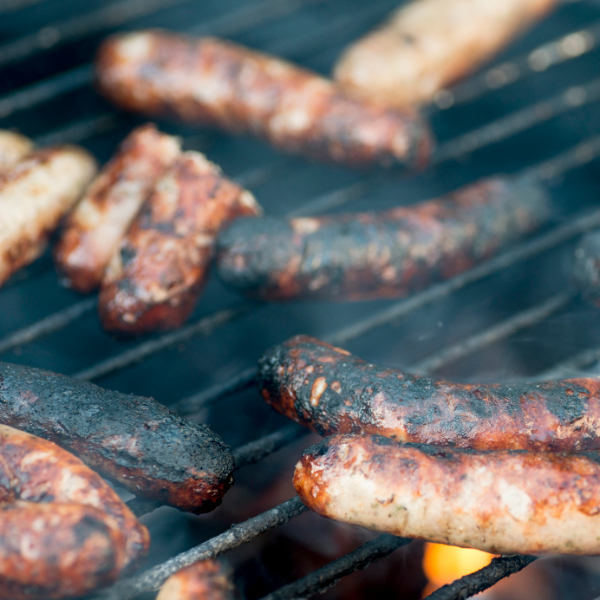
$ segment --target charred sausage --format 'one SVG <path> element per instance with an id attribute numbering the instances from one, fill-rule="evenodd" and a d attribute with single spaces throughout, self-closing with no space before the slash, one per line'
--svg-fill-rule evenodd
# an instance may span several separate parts
<path id="1" fill-rule="evenodd" d="M 461 384 L 427 378 L 368 363 L 343 350 L 307 336 L 297 336 L 267 351 L 260 360 L 258 384 L 265 400 L 279 412 L 322 435 L 338 433 L 375 433 L 403 442 L 411 442 L 472 449 L 523 449 L 541 451 L 600 451 L 600 379 L 584 378 L 536 383 L 492 384 Z"/>
<path id="2" fill-rule="evenodd" d="M 138 521 L 109 485 L 74 456 L 50 442 L 0 424 L 0 579 L 0 598 L 14 600 L 25 598 L 61 598 L 81 595 L 114 581 L 124 568 L 131 567 L 146 555 L 149 543 L 148 531 Z"/>
<path id="3" fill-rule="evenodd" d="M 181 570 L 169 578 L 161 588 L 156 600 L 237 600 L 239 597 L 231 579 L 231 568 L 216 560 L 205 560 L 191 565 Z"/>
<path id="4" fill-rule="evenodd" d="M 207 512 L 220 504 L 222 497 L 232 483 L 233 458 L 229 447 L 205 425 L 180 418 L 161 404 L 152 399 L 105 390 L 95 385 L 50 372 L 23 366 L 0 363 L 0 422 L 54 442 L 77 456 L 89 466 L 119 483 L 136 495 L 152 498 L 180 509 L 196 513 Z"/>
<path id="5" fill-rule="evenodd" d="M 217 272 L 223 282 L 250 296 L 271 300 L 316 299 L 357 300 L 403 296 L 468 269 L 542 224 L 550 215 L 550 200 L 539 183 L 528 177 L 509 178 L 496 177 L 478 182 L 438 199 L 385 211 L 286 220 L 277 218 L 243 219 L 235 222 L 218 237 L 216 255 Z"/>
<path id="6" fill-rule="evenodd" d="M 68 218 L 59 241 L 54 250 L 55 262 L 64 284 L 82 293 L 89 293 L 99 286 L 108 263 L 155 183 L 180 153 L 180 143 L 177 138 L 160 133 L 153 124 L 148 124 L 134 130 L 122 143 L 117 153 L 92 183 L 85 196 Z"/>
<path id="7" fill-rule="evenodd" d="M 125 333 L 140 333 L 179 327 L 187 320 L 195 306 L 205 281 L 213 249 L 214 237 L 224 223 L 239 216 L 259 214 L 260 209 L 252 194 L 223 176 L 218 168 L 197 152 L 186 152 L 180 156 L 160 180 L 108 266 L 99 297 L 99 313 L 102 324 L 106 330 Z"/>
<path id="8" fill-rule="evenodd" d="M 211 125 L 236 133 L 249 132 L 264 138 L 280 149 L 327 160 L 357 165 L 379 163 L 386 165 L 399 163 L 415 169 L 424 166 L 431 152 L 431 139 L 428 129 L 416 112 L 394 110 L 366 101 L 351 98 L 326 79 L 286 62 L 225 41 L 212 38 L 193 39 L 156 30 L 113 36 L 100 47 L 96 62 L 97 86 L 105 96 L 124 109 L 152 115 L 171 114 L 187 122 Z"/>
<path id="9" fill-rule="evenodd" d="M 380 436 L 339 435 L 324 440 L 306 451 L 295 468 L 294 485 L 301 499 L 308 507 L 322 516 L 380 531 L 501 554 L 599 554 L 600 540 L 597 534 L 600 517 L 600 465 L 594 458 L 559 453 L 496 451 L 488 452 L 437 448 L 425 445 L 401 444 Z"/>
<path id="10" fill-rule="evenodd" d="M 96 162 L 84 149 L 68 146 L 62 146 L 35 151 L 18 163 L 0 172 L 0 284 L 4 283 L 12 273 L 35 259 L 43 252 L 50 234 L 58 225 L 60 220 L 75 204 L 96 172 Z"/>
<path id="11" fill-rule="evenodd" d="M 579 241 L 575 250 L 573 265 L 573 278 L 575 283 L 584 297 L 596 305 L 600 306 L 600 230 L 596 230 L 585 235 Z"/>
<path id="12" fill-rule="evenodd" d="M 396 11 L 385 24 L 349 47 L 338 61 L 334 71 L 334 78 L 343 88 L 360 96 L 374 99 L 390 106 L 401 107 L 430 102 L 439 91 L 467 75 L 496 54 L 516 36 L 548 13 L 557 4 L 557 0 L 504 0 L 500 2 L 485 0 L 413 0 Z"/>
<path id="13" fill-rule="evenodd" d="M 29 138 L 14 132 L 7 130 L 0 130 L 0 168 L 4 168 L 13 165 L 23 158 L 33 150 L 33 142 Z"/>

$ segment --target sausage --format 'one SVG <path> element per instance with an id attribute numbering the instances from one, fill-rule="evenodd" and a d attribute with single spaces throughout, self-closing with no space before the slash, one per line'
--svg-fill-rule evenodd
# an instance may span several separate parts
<path id="1" fill-rule="evenodd" d="M 500 2 L 485 0 L 414 0 L 394 12 L 386 23 L 353 44 L 342 54 L 334 68 L 334 79 L 344 89 L 359 96 L 374 99 L 386 105 L 400 108 L 432 101 L 438 92 L 474 71 L 500 51 L 515 37 L 551 11 L 557 5 L 557 0 L 504 0 Z"/>
<path id="2" fill-rule="evenodd" d="M 124 140 L 116 154 L 93 182 L 85 196 L 68 218 L 59 241 L 54 250 L 55 262 L 63 284 L 83 293 L 88 293 L 99 287 L 106 267 L 132 222 L 157 180 L 174 161 L 180 152 L 180 141 L 176 138 L 159 132 L 153 124 L 147 124 L 136 129 Z"/>
<path id="3" fill-rule="evenodd" d="M 581 378 L 535 383 L 483 384 L 459 384 L 405 373 L 401 371 L 368 363 L 346 351 L 306 336 L 297 336 L 267 351 L 259 361 L 258 386 L 266 402 L 282 414 L 322 435 L 338 433 L 375 433 L 402 442 L 410 442 L 471 449 L 517 449 L 541 451 L 600 451 L 600 378 Z"/>
<path id="4" fill-rule="evenodd" d="M 109 485 L 74 456 L 50 442 L 0 424 L 0 560 L 0 598 L 14 600 L 22 598 L 59 598 L 81 595 L 112 582 L 123 570 L 137 565 L 146 555 L 149 544 L 149 534 Z"/>
<path id="5" fill-rule="evenodd" d="M 103 327 L 110 331 L 125 333 L 141 333 L 179 327 L 188 319 L 196 304 L 206 279 L 216 233 L 226 221 L 244 215 L 256 215 L 261 211 L 252 194 L 223 176 L 218 168 L 198 152 L 187 152 L 182 154 L 160 180 L 109 264 L 102 285 L 99 298 L 99 314 Z"/>
<path id="6" fill-rule="evenodd" d="M 0 168 L 2 169 L 10 166 L 18 162 L 31 152 L 33 148 L 33 142 L 28 138 L 15 132 L 8 130 L 0 130 Z"/>
<path id="7" fill-rule="evenodd" d="M 91 155 L 81 148 L 70 146 L 61 146 L 34 151 L 26 158 L 9 168 L 0 171 L 0 284 L 4 283 L 12 273 L 34 260 L 44 251 L 49 235 L 58 225 L 60 220 L 75 204 L 96 172 L 96 164 Z"/>
<path id="8" fill-rule="evenodd" d="M 205 560 L 191 565 L 179 571 L 168 579 L 161 588 L 156 600 L 238 600 L 239 596 L 231 580 L 232 575 L 231 568 L 219 561 L 213 560 Z"/>
<path id="9" fill-rule="evenodd" d="M 596 230 L 584 235 L 579 241 L 575 250 L 573 264 L 572 263 L 573 272 L 572 273 L 574 282 L 584 297 L 591 302 L 600 307 L 600 230 Z"/>
<path id="10" fill-rule="evenodd" d="M 351 98 L 326 79 L 289 63 L 226 41 L 210 38 L 195 39 L 160 31 L 143 31 L 112 36 L 100 47 L 96 61 L 97 86 L 102 94 L 123 109 L 151 115 L 172 115 L 186 122 L 213 126 L 235 133 L 251 133 L 263 138 L 279 149 L 320 159 L 354 165 L 383 164 L 400 164 L 410 168 L 423 168 L 433 148 L 429 129 L 414 110 L 393 110 L 367 101 Z"/>
<path id="11" fill-rule="evenodd" d="M 590 457 L 553 453 L 497 451 L 489 452 L 436 448 L 424 445 L 404 445 L 380 436 L 339 435 L 324 440 L 306 451 L 297 465 L 294 476 L 294 485 L 302 501 L 319 515 L 376 530 L 441 543 L 477 549 L 499 554 L 546 554 L 555 553 L 588 555 L 600 553 L 600 539 L 596 533 L 600 521 L 600 464 Z"/>
<path id="12" fill-rule="evenodd" d="M 550 216 L 550 200 L 539 182 L 527 175 L 514 178 L 498 177 L 482 180 L 438 199 L 384 211 L 285 220 L 280 218 L 244 219 L 235 222 L 218 236 L 216 254 L 217 273 L 223 282 L 250 296 L 270 300 L 315 299 L 360 300 L 403 296 L 455 275 L 472 267 L 541 225 Z"/>
<path id="13" fill-rule="evenodd" d="M 209 427 L 180 417 L 152 399 L 105 390 L 93 384 L 31 367 L 0 363 L 0 422 L 53 442 L 77 456 L 87 465 L 119 483 L 137 496 L 155 499 L 161 502 L 196 514 L 209 511 L 219 505 L 222 497 L 232 483 L 233 459 L 230 449 Z"/>

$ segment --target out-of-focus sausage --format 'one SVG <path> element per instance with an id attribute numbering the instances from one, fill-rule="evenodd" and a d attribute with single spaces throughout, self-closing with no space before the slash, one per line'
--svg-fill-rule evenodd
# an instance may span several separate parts
<path id="1" fill-rule="evenodd" d="M 390 106 L 401 107 L 430 102 L 440 90 L 466 76 L 495 55 L 516 36 L 548 13 L 557 4 L 557 0 L 505 0 L 498 2 L 487 0 L 413 0 L 396 11 L 385 24 L 349 47 L 338 61 L 334 71 L 334 78 L 343 88 L 362 97 L 371 98 Z"/>
<path id="2" fill-rule="evenodd" d="M 186 152 L 180 156 L 160 180 L 108 266 L 99 297 L 99 313 L 102 324 L 106 330 L 127 333 L 140 333 L 179 327 L 186 321 L 195 306 L 205 281 L 213 249 L 215 235 L 224 223 L 239 216 L 259 214 L 260 209 L 252 194 L 223 176 L 218 168 L 198 152 Z"/>
<path id="3" fill-rule="evenodd" d="M 249 132 L 266 139 L 278 148 L 327 160 L 357 165 L 379 163 L 386 165 L 398 163 L 414 168 L 422 167 L 428 160 L 431 150 L 431 138 L 428 129 L 418 114 L 410 110 L 398 111 L 347 96 L 328 80 L 289 63 L 228 42 L 212 38 L 193 39 L 157 30 L 117 35 L 110 38 L 100 47 L 96 62 L 98 88 L 103 94 L 122 108 L 152 115 L 172 114 L 187 122 L 216 126 L 235 133 Z"/>
<path id="4" fill-rule="evenodd" d="M 423 445 L 402 445 L 383 437 L 342 435 L 326 439 L 306 451 L 295 470 L 294 485 L 304 503 L 320 515 L 375 530 L 501 554 L 548 554 L 552 553 L 588 555 L 600 553 L 600 538 L 597 533 L 600 522 L 600 464 L 588 457 L 553 453 L 496 451 L 484 452 L 437 448 Z"/>
<path id="5" fill-rule="evenodd" d="M 232 484 L 233 458 L 229 447 L 207 426 L 180 417 L 152 399 L 105 390 L 90 383 L 30 367 L 0 363 L 0 422 L 52 441 L 77 456 L 88 465 L 116 481 L 137 496 L 152 498 L 180 509 L 196 513 L 210 511 L 220 504 L 222 497 Z"/>
<path id="6" fill-rule="evenodd" d="M 7 130 L 0 130 L 0 169 L 13 165 L 23 158 L 33 150 L 33 142 L 28 138 L 15 132 Z"/>
<path id="7" fill-rule="evenodd" d="M 22 598 L 60 598 L 82 595 L 111 582 L 126 568 L 133 568 L 145 555 L 149 545 L 148 531 L 138 521 L 107 483 L 75 457 L 53 443 L 0 424 L 0 570 L 0 598 L 15 600 Z"/>
<path id="8" fill-rule="evenodd" d="M 61 218 L 73 207 L 96 172 L 96 164 L 91 155 L 81 148 L 70 146 L 62 146 L 35 151 L 12 167 L 0 171 L 0 284 L 4 283 L 12 273 L 35 259 L 43 252 L 50 234 L 58 225 Z"/>
<path id="9" fill-rule="evenodd" d="M 437 281 L 446 279 L 472 267 L 544 223 L 550 215 L 550 201 L 542 186 L 534 179 L 526 176 L 515 178 L 497 177 L 483 180 L 438 199 L 384 211 L 286 220 L 279 218 L 243 219 L 235 222 L 218 236 L 216 254 L 217 273 L 223 282 L 250 296 L 273 300 L 312 299 L 359 300 L 402 296 L 421 289 Z"/>
<path id="10" fill-rule="evenodd" d="M 136 129 L 124 140 L 116 154 L 92 183 L 83 199 L 68 217 L 59 242 L 54 250 L 54 258 L 64 284 L 83 293 L 91 292 L 99 286 L 108 263 L 154 185 L 164 172 L 174 161 L 180 152 L 180 143 L 178 139 L 159 132 L 154 125 L 149 124 Z"/>
<path id="11" fill-rule="evenodd" d="M 260 360 L 258 384 L 265 400 L 279 412 L 322 435 L 338 433 L 375 433 L 403 442 L 411 442 L 474 449 L 523 449 L 541 451 L 600 451 L 600 379 L 583 378 L 535 383 L 495 384 L 461 384 L 427 378 L 368 363 L 346 351 L 306 336 L 297 336 L 267 351 Z"/>
<path id="12" fill-rule="evenodd" d="M 231 568 L 219 561 L 213 560 L 205 560 L 191 565 L 181 570 L 169 578 L 161 588 L 156 600 L 238 600 L 239 596 L 231 579 L 232 575 Z"/>
<path id="13" fill-rule="evenodd" d="M 584 235 L 578 243 L 574 253 L 573 270 L 573 278 L 576 285 L 584 297 L 600 307 L 600 229 Z"/>

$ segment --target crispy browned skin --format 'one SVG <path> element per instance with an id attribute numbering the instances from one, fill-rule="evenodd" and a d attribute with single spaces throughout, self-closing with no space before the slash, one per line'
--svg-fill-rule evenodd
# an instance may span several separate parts
<path id="1" fill-rule="evenodd" d="M 278 148 L 326 160 L 358 165 L 374 163 L 389 164 L 400 163 L 413 168 L 425 166 L 431 151 L 431 138 L 427 127 L 416 112 L 394 110 L 347 96 L 326 79 L 286 62 L 225 41 L 212 38 L 194 39 L 159 31 L 146 31 L 110 37 L 100 48 L 96 62 L 97 83 L 101 92 L 122 108 L 152 115 L 174 115 L 187 122 L 212 125 L 236 133 L 249 132 L 266 139 Z"/>
<path id="2" fill-rule="evenodd" d="M 89 293 L 99 286 L 108 263 L 155 183 L 181 152 L 179 139 L 159 132 L 154 125 L 148 124 L 134 130 L 122 143 L 116 154 L 92 183 L 84 197 L 67 219 L 60 240 L 54 250 L 54 259 L 63 284 L 83 293 Z"/>
<path id="3" fill-rule="evenodd" d="M 60 598 L 83 594 L 114 581 L 124 568 L 135 566 L 146 554 L 149 544 L 149 534 L 107 483 L 75 457 L 53 443 L 0 424 L 0 564 L 0 598 Z"/>
<path id="4" fill-rule="evenodd" d="M 436 448 L 424 445 L 404 445 L 376 435 L 362 436 L 340 435 L 327 439 L 307 450 L 296 467 L 294 485 L 304 503 L 320 515 L 380 531 L 442 543 L 478 549 L 500 554 L 543 554 L 556 553 L 588 555 L 600 553 L 600 465 L 593 458 L 556 453 L 499 451 L 487 452 Z"/>
<path id="5" fill-rule="evenodd" d="M 62 146 L 34 151 L 21 161 L 0 171 L 0 285 L 15 271 L 31 262 L 41 254 L 45 248 L 50 234 L 58 225 L 61 219 L 75 204 L 96 172 L 96 162 L 84 149 L 72 146 Z"/>
<path id="6" fill-rule="evenodd" d="M 250 296 L 273 300 L 311 299 L 359 300 L 402 296 L 453 276 L 470 268 L 544 223 L 550 214 L 550 200 L 540 184 L 528 177 L 511 178 L 497 177 L 483 180 L 438 199 L 384 211 L 286 220 L 279 218 L 244 219 L 235 222 L 218 236 L 216 254 L 217 273 L 225 283 Z"/>
<path id="7" fill-rule="evenodd" d="M 208 426 L 181 418 L 153 399 L 109 391 L 87 382 L 30 367 L 0 363 L 0 422 L 20 429 L 53 442 L 73 453 L 88 465 L 119 483 L 137 496 L 154 499 L 182 510 L 198 513 L 210 511 L 220 504 L 222 497 L 232 484 L 233 458 L 230 449 Z"/>
<path id="8" fill-rule="evenodd" d="M 252 194 L 224 177 L 218 168 L 197 152 L 186 152 L 180 156 L 160 180 L 111 261 L 102 284 L 99 300 L 99 313 L 103 328 L 112 331 L 126 333 L 141 333 L 179 327 L 187 320 L 195 306 L 205 281 L 213 249 L 214 237 L 224 223 L 239 216 L 258 214 L 260 210 Z"/>
<path id="9" fill-rule="evenodd" d="M 216 560 L 205 560 L 191 565 L 181 570 L 166 580 L 155 600 L 237 600 L 239 597 L 231 579 L 231 568 Z"/>
<path id="10" fill-rule="evenodd" d="M 363 97 L 372 98 L 392 106 L 402 107 L 431 101 L 440 90 L 466 76 L 497 53 L 516 36 L 545 15 L 557 4 L 557 0 L 414 0 L 401 6 L 385 24 L 350 46 L 338 61 L 334 73 L 336 81 L 346 89 Z"/>
<path id="11" fill-rule="evenodd" d="M 13 131 L 5 130 L 0 130 L 0 168 L 4 168 L 16 163 L 32 151 L 33 147 L 33 141 L 26 137 Z"/>
<path id="12" fill-rule="evenodd" d="M 600 451 L 600 379 L 584 378 L 536 383 L 494 384 L 463 384 L 430 379 L 367 363 L 343 350 L 307 336 L 297 336 L 267 351 L 260 360 L 258 385 L 265 400 L 279 412 L 322 435 L 338 433 L 375 433 L 403 442 L 412 442 L 463 448 L 486 449 L 522 449 L 544 451 Z"/>

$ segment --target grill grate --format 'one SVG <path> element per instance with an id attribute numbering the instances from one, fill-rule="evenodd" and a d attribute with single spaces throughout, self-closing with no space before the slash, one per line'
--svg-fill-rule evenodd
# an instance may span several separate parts
<path id="1" fill-rule="evenodd" d="M 533 169 L 552 185 L 563 219 L 548 230 L 477 267 L 406 299 L 332 308 L 321 304 L 284 307 L 241 301 L 212 283 L 193 322 L 177 331 L 135 342 L 113 342 L 101 333 L 93 315 L 96 298 L 79 299 L 57 286 L 48 256 L 14 277 L 0 292 L 5 309 L 0 317 L 0 353 L 10 360 L 72 373 L 80 379 L 104 379 L 116 388 L 144 393 L 141 384 L 182 414 L 197 417 L 233 402 L 239 411 L 247 410 L 244 393 L 255 377 L 254 358 L 269 345 L 293 333 L 312 333 L 339 345 L 360 342 L 368 355 L 371 334 L 390 341 L 383 360 L 412 365 L 412 370 L 428 373 L 463 364 L 476 350 L 484 352 L 554 319 L 585 315 L 586 325 L 573 330 L 572 339 L 590 346 L 587 350 L 565 348 L 558 358 L 549 352 L 544 366 L 523 375 L 558 376 L 576 373 L 600 360 L 600 340 L 589 336 L 590 322 L 599 322 L 556 277 L 541 287 L 540 295 L 523 294 L 500 310 L 493 310 L 470 331 L 463 326 L 436 332 L 420 360 L 391 340 L 416 335 L 404 317 L 418 317 L 419 330 L 426 319 L 451 318 L 466 297 L 476 306 L 489 302 L 496 291 L 490 279 L 508 276 L 512 292 L 533 261 L 543 261 L 555 275 L 558 254 L 575 236 L 600 225 L 600 210 L 591 210 L 590 190 L 599 191 L 581 169 L 600 155 L 600 136 L 572 145 L 580 138 L 600 131 L 600 79 L 585 80 L 600 40 L 599 3 L 585 0 L 560 8 L 558 14 L 508 51 L 515 53 L 469 81 L 438 94 L 430 115 L 440 133 L 452 132 L 436 151 L 432 170 L 409 181 L 393 173 L 367 176 L 278 156 L 257 143 L 204 132 L 198 135 L 166 123 L 160 125 L 184 136 L 187 147 L 205 150 L 243 185 L 259 189 L 257 195 L 270 214 L 314 214 L 350 205 L 358 210 L 429 197 L 487 173 Z M 0 68 L 27 65 L 49 51 L 68 51 L 81 59 L 40 79 L 18 84 L 0 96 L 0 115 L 8 126 L 19 126 L 39 143 L 81 142 L 105 160 L 136 119 L 116 113 L 93 95 L 90 42 L 115 29 L 158 25 L 192 33 L 228 36 L 324 71 L 343 45 L 379 21 L 397 2 L 385 0 L 366 7 L 356 0 L 266 0 L 246 4 L 232 0 L 202 3 L 202 11 L 189 0 L 127 0 L 104 6 L 72 0 L 72 16 L 56 21 L 51 15 L 64 13 L 60 0 L 9 0 L 0 9 L 14 19 L 51 23 L 0 44 Z M 306 510 L 295 497 L 119 584 L 96 597 L 122 600 L 156 588 L 174 571 L 199 559 L 220 555 L 302 514 Z M 325 590 L 342 577 L 389 555 L 410 541 L 383 534 L 349 554 L 265 597 L 272 600 L 306 597 Z M 266 427 L 250 438 L 252 431 L 227 432 L 222 416 L 210 414 L 215 429 L 234 444 L 237 469 L 255 464 L 308 433 L 276 416 L 265 417 Z M 487 567 L 431 594 L 431 600 L 462 598 L 486 589 L 502 578 L 527 566 L 534 558 L 515 556 L 496 559 Z M 187 374 L 179 387 L 148 375 L 161 363 Z M 563 151 L 550 161 L 522 141 L 524 131 L 533 144 L 549 138 L 549 153 Z M 521 98 L 513 112 L 499 117 L 497 109 L 505 92 Z M 129 504 L 138 516 L 157 508 L 155 503 L 134 499 Z M 193 364 L 207 359 L 203 385 L 199 387 Z M 57 127 L 46 128 L 40 114 L 58 112 Z M 79 356 L 72 346 L 78 336 L 93 348 Z M 57 307 L 48 311 L 46 304 L 30 305 L 32 292 Z M 544 98 L 534 102 L 540 78 L 546 78 Z M 463 377 L 476 378 L 479 370 L 470 368 Z M 210 369 L 223 356 L 224 369 Z M 564 32 L 565 19 L 576 30 Z M 206 347 L 216 350 L 212 363 Z M 279 202 L 283 189 L 290 198 Z M 90 12 L 75 14 L 82 5 Z M 507 377 L 522 376 L 507 369 Z M 253 396 L 247 404 L 261 403 Z M 575 179 L 568 172 L 580 169 Z"/>

